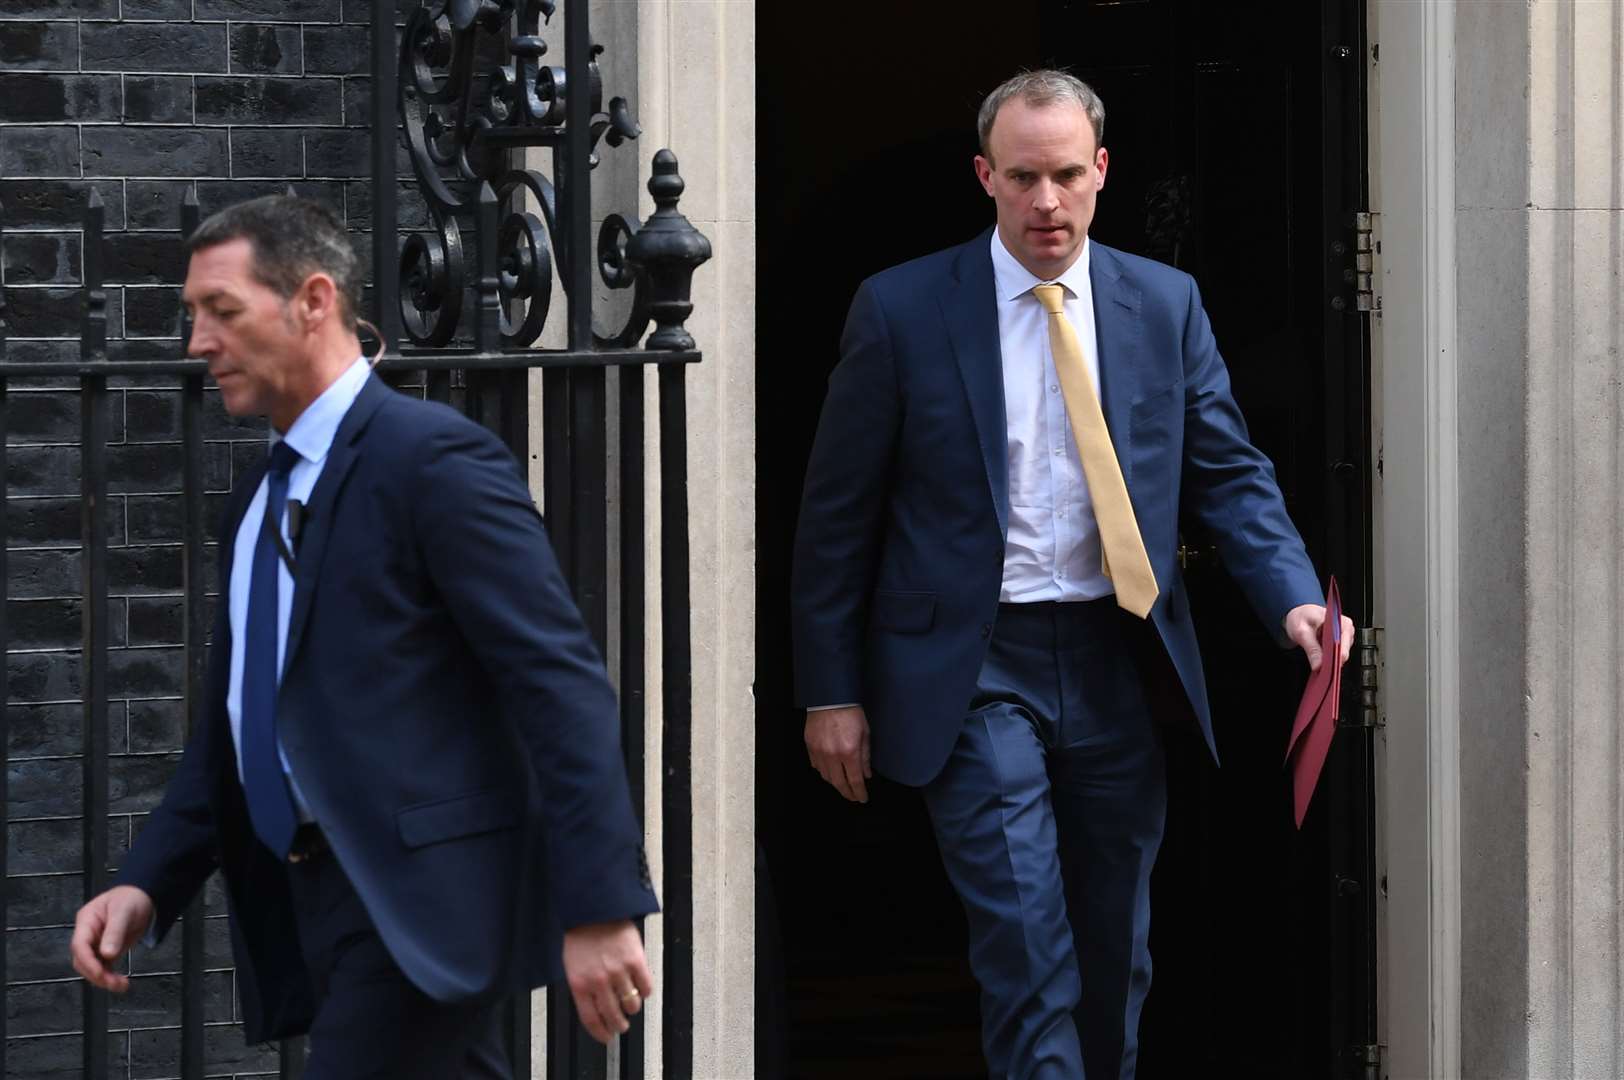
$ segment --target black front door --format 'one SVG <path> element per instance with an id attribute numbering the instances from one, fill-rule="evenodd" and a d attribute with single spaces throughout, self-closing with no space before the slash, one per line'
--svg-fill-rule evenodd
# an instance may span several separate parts
<path id="1" fill-rule="evenodd" d="M 1321 573 L 1336 572 L 1350 613 L 1360 621 L 1368 602 L 1368 426 L 1364 326 L 1353 288 L 1354 215 L 1362 195 L 1362 5 L 1356 0 L 1225 5 L 1171 0 L 1011 0 L 973 21 L 922 20 L 917 4 L 874 4 L 846 17 L 824 50 L 800 8 L 758 13 L 759 175 L 759 826 L 762 846 L 761 1075 L 828 1076 L 980 1076 L 975 989 L 963 960 L 964 928 L 916 795 L 881 782 L 867 807 L 846 805 L 808 768 L 791 694 L 787 625 L 788 557 L 805 460 L 846 307 L 858 280 L 880 268 L 974 236 L 993 216 L 972 172 L 974 110 L 987 89 L 1020 67 L 1063 65 L 1093 84 L 1105 100 L 1110 167 L 1092 233 L 1098 241 L 1174 264 L 1195 275 L 1255 441 L 1274 461 L 1289 508 Z M 1155 981 L 1142 1027 L 1140 1077 L 1230 1076 L 1304 1078 L 1362 1075 L 1357 1048 L 1372 1040 L 1370 759 L 1365 731 L 1340 731 L 1321 791 L 1300 834 L 1293 825 L 1282 755 L 1306 667 L 1260 624 L 1198 533 L 1187 533 L 1188 573 L 1224 768 L 1215 768 L 1195 739 L 1170 739 L 1171 819 L 1153 885 Z"/>
<path id="2" fill-rule="evenodd" d="M 1288 506 L 1322 575 L 1335 572 L 1356 622 L 1368 606 L 1363 321 L 1353 287 L 1354 216 L 1361 194 L 1361 9 L 1359 4 L 1285 2 L 1237 6 L 1176 2 L 1100 3 L 1073 0 L 1046 8 L 1044 40 L 1072 42 L 1063 59 L 1103 95 L 1112 165 L 1092 235 L 1104 242 L 1175 264 L 1195 276 L 1255 442 L 1273 459 Z M 1284 736 L 1304 674 L 1300 654 L 1279 649 L 1194 529 L 1185 534 L 1190 588 L 1224 767 L 1216 770 L 1194 744 L 1171 746 L 1170 824 L 1153 886 L 1155 986 L 1144 1017 L 1142 1075 L 1343 1076 L 1360 1066 L 1354 1048 L 1366 1042 L 1368 876 L 1365 853 L 1369 807 L 1363 731 L 1344 729 L 1325 785 L 1300 834 L 1291 819 L 1282 762 Z"/>

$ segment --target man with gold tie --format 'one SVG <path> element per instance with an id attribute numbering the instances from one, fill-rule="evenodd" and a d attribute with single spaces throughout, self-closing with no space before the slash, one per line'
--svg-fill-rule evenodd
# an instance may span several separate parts
<path id="1" fill-rule="evenodd" d="M 996 206 L 996 226 L 970 242 L 884 271 L 862 283 L 852 304 L 808 469 L 795 549 L 792 606 L 798 700 L 807 708 L 806 741 L 813 766 L 848 799 L 864 803 L 873 771 L 922 791 L 946 868 L 967 913 L 972 966 L 982 987 L 983 1045 L 993 1076 L 1131 1080 L 1136 1070 L 1138 1017 L 1150 983 L 1149 881 L 1166 818 L 1165 763 L 1150 691 L 1167 682 L 1216 755 L 1201 665 L 1176 556 L 1180 512 L 1201 520 L 1258 616 L 1320 666 L 1321 588 L 1265 458 L 1250 442 L 1192 278 L 1175 269 L 1089 242 L 1087 233 L 1108 166 L 1102 102 L 1086 84 L 1060 71 L 1021 73 L 991 92 L 980 110 L 977 176 Z"/>

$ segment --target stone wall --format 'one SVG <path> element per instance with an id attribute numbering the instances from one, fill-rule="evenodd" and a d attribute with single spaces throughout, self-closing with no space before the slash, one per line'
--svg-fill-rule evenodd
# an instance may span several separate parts
<path id="1" fill-rule="evenodd" d="M 755 1076 L 755 797 L 756 353 L 756 56 L 754 5 L 726 0 L 638 0 L 637 37 L 643 176 L 655 149 L 668 146 L 678 155 L 687 184 L 681 210 L 712 242 L 714 257 L 694 276 L 694 315 L 688 324 L 706 358 L 687 378 L 693 667 L 694 1077 Z M 653 210 L 645 193 L 643 212 Z"/>
<path id="2" fill-rule="evenodd" d="M 1619 1027 L 1624 931 L 1624 754 L 1619 705 L 1624 669 L 1624 566 L 1619 551 L 1624 532 L 1624 318 L 1619 301 L 1624 260 L 1624 11 L 1619 5 L 1556 0 L 1516 4 L 1463 0 L 1457 6 L 1456 208 L 1460 364 L 1461 678 L 1461 1077 L 1624 1077 L 1624 1034 Z"/>

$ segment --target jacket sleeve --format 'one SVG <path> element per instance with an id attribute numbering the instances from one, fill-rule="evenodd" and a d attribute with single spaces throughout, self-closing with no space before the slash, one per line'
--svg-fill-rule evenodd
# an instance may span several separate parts
<path id="1" fill-rule="evenodd" d="M 885 314 L 871 282 L 865 282 L 854 298 L 841 341 L 841 359 L 831 376 L 807 471 L 793 553 L 791 609 L 797 702 L 806 707 L 862 701 L 862 658 L 868 599 L 878 567 L 886 500 L 901 422 L 901 409 L 894 358 Z"/>
<path id="2" fill-rule="evenodd" d="M 657 910 L 621 756 L 618 708 L 601 659 L 565 583 L 534 503 L 507 448 L 476 424 L 458 422 L 426 432 L 419 448 L 418 497 L 413 500 L 414 529 L 428 572 L 444 605 L 497 690 L 504 709 L 528 750 L 543 800 L 551 890 L 564 928 L 643 915 Z"/>
<path id="3" fill-rule="evenodd" d="M 1270 632 L 1283 641 L 1283 615 L 1300 604 L 1324 602 L 1317 575 L 1286 509 L 1271 461 L 1250 442 L 1245 422 L 1232 395 L 1230 381 L 1193 279 L 1187 279 L 1189 292 L 1183 343 L 1185 379 L 1185 449 L 1182 483 L 1184 509 L 1202 523 L 1212 535 L 1226 567 Z"/>

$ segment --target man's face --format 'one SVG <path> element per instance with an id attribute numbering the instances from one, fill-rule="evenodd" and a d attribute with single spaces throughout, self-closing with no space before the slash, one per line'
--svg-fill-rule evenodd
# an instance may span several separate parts
<path id="1" fill-rule="evenodd" d="M 1070 102 L 1034 107 L 1017 98 L 1001 106 L 988 139 L 988 155 L 974 158 L 978 178 L 996 204 L 997 225 L 1002 242 L 1020 264 L 1040 279 L 1053 279 L 1069 267 L 1078 256 L 1094 214 L 1096 195 L 1103 185 L 1108 162 L 1107 150 L 1097 146 L 1093 128 L 1083 108 Z"/>
<path id="2" fill-rule="evenodd" d="M 267 415 L 275 419 L 284 404 L 294 399 L 293 387 L 304 361 L 305 337 L 295 324 L 293 305 L 255 278 L 251 272 L 253 253 L 250 240 L 240 238 L 198 250 L 191 256 L 182 299 L 193 320 L 189 354 L 205 360 L 220 389 L 226 410 L 234 416 Z"/>

